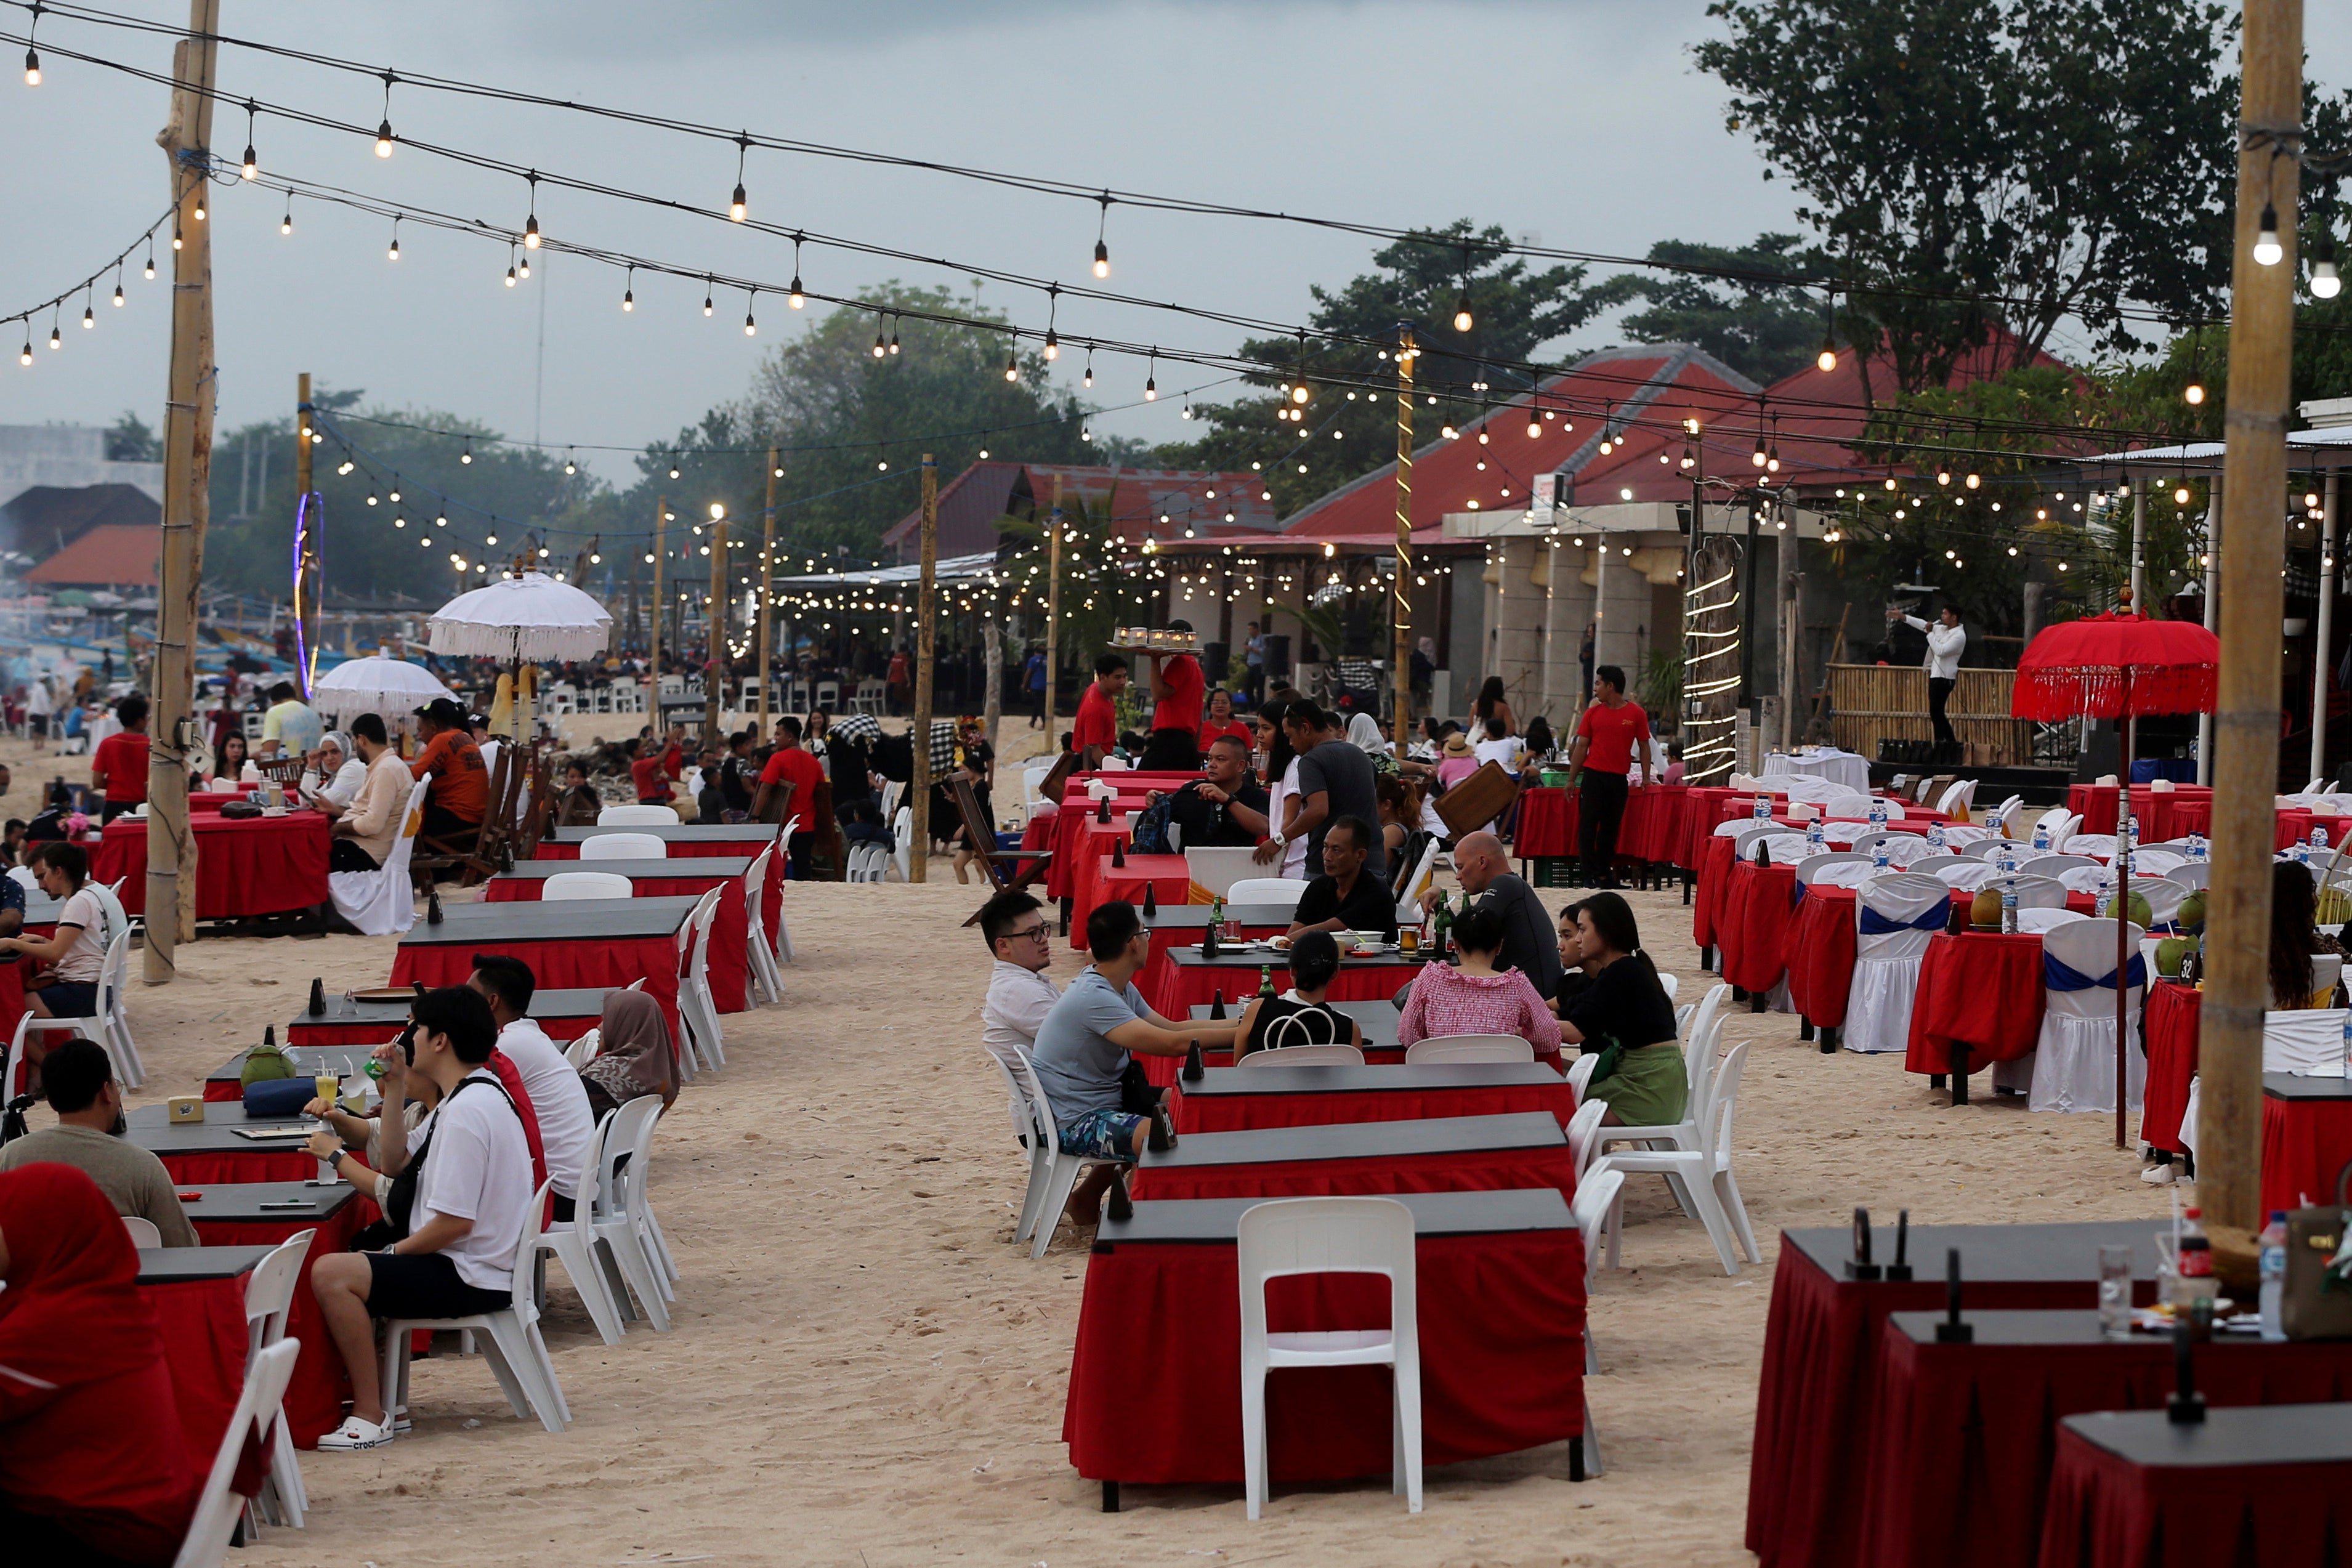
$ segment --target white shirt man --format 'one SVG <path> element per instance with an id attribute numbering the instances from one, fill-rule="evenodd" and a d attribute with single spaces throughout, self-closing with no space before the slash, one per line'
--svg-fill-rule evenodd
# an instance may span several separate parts
<path id="1" fill-rule="evenodd" d="M 466 1236 L 442 1249 L 453 1261 L 459 1280 L 480 1289 L 503 1291 L 511 1289 L 513 1260 L 533 1191 L 530 1157 L 520 1122 L 495 1075 L 486 1067 L 472 1069 L 466 1078 L 488 1079 L 488 1086 L 449 1095 L 408 1137 L 412 1158 L 428 1137 L 434 1140 L 418 1186 L 411 1220 L 412 1235 L 442 1214 L 472 1222 Z"/>
<path id="2" fill-rule="evenodd" d="M 1044 973 L 1052 961 L 1049 930 L 1042 905 L 1026 893 L 1001 893 L 982 910 L 982 928 L 995 958 L 989 989 L 982 1009 L 983 1046 L 1002 1061 L 1030 1051 L 1040 1026 L 1062 995 L 1060 991 Z"/>
<path id="3" fill-rule="evenodd" d="M 577 1194 L 595 1123 L 580 1074 L 567 1063 L 561 1049 L 534 1020 L 525 1017 L 502 1024 L 497 1047 L 516 1064 L 538 1121 L 547 1172 L 555 1196 L 559 1219 Z"/>
<path id="4" fill-rule="evenodd" d="M 1925 634 L 1928 648 L 1922 664 L 1930 679 L 1955 679 L 1967 642 L 1966 628 L 1947 610 L 1945 616 L 1933 623 L 1914 616 L 1902 616 L 1906 624 Z"/>

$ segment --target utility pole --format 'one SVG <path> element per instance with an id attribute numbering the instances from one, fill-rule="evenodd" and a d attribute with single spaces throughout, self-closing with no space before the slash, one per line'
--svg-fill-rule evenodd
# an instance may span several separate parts
<path id="1" fill-rule="evenodd" d="M 707 704 L 702 744 L 707 748 L 719 742 L 724 685 L 728 671 L 725 632 L 726 623 L 729 527 L 724 506 L 714 501 L 709 507 L 712 532 L 710 542 L 711 571 L 707 612 L 707 657 L 704 674 Z"/>
<path id="2" fill-rule="evenodd" d="M 913 813 L 908 871 L 911 883 L 926 882 L 931 787 L 930 739 L 934 683 L 933 668 L 936 624 L 935 586 L 937 553 L 937 469 L 933 454 L 924 453 L 921 459 L 920 576 L 918 607 L 918 641 L 915 704 L 911 731 Z M 972 846 L 976 849 L 993 848 L 990 846 Z"/>
<path id="3" fill-rule="evenodd" d="M 1412 700 L 1410 662 L 1412 606 L 1411 492 L 1413 444 L 1413 407 L 1414 360 L 1418 353 L 1411 322 L 1401 323 L 1396 361 L 1398 375 L 1395 504 L 1395 583 L 1392 611 L 1393 635 L 1394 742 L 1399 758 L 1405 756 L 1410 742 Z"/>
<path id="4" fill-rule="evenodd" d="M 666 560 L 666 524 L 668 518 L 666 496 L 657 496 L 656 504 L 656 548 L 653 553 L 652 612 L 650 626 L 650 671 L 651 704 L 657 739 L 661 733 L 659 707 L 661 627 L 666 607 L 664 595 L 664 570 Z"/>
<path id="5" fill-rule="evenodd" d="M 2267 931 L 2270 921 L 2281 679 L 2278 631 L 2283 607 L 2284 518 L 2302 105 L 2303 19 L 2301 0 L 2246 0 L 2223 479 L 2229 553 L 2221 561 L 2221 642 L 2213 771 L 2214 838 L 2210 914 L 2214 931 L 2245 933 Z M 2263 1034 L 2269 993 L 2266 950 L 2260 941 L 2221 942 L 2210 955 L 2199 1046 L 2201 1091 L 2199 1195 L 2219 1250 L 2247 1257 L 2260 1224 Z M 2266 267 L 2252 254 L 2264 217 L 2272 217 L 2284 255 Z"/>
<path id="6" fill-rule="evenodd" d="M 166 153 L 176 208 L 171 352 L 164 432 L 164 475 L 148 796 L 151 804 L 145 908 L 149 913 L 142 972 L 147 984 L 164 984 L 174 978 L 176 944 L 194 934 L 196 847 L 188 822 L 187 753 L 194 741 L 194 643 L 200 591 L 215 397 L 209 223 L 198 216 L 208 178 L 219 0 L 190 0 L 189 37 L 175 44 L 170 121 L 156 140 Z"/>
<path id="7" fill-rule="evenodd" d="M 1063 499 L 1063 476 L 1057 471 L 1053 477 L 1051 507 L 1049 514 L 1049 574 L 1047 589 L 1045 651 L 1046 679 L 1043 709 L 1046 744 L 1055 748 L 1055 700 L 1058 678 L 1058 608 L 1061 548 L 1064 527 Z"/>
<path id="8" fill-rule="evenodd" d="M 777 485 L 782 472 L 778 447 L 769 447 L 765 508 L 763 512 L 759 596 L 756 670 L 758 683 L 758 719 L 762 744 L 773 740 L 771 714 L 772 658 L 772 614 L 774 531 Z"/>

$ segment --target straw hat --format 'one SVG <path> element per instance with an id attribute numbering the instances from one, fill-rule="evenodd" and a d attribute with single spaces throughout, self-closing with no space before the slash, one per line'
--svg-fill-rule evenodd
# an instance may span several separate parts
<path id="1" fill-rule="evenodd" d="M 1456 731 L 1448 735 L 1444 749 L 1445 754 L 1449 756 L 1466 757 L 1474 754 L 1473 749 L 1464 733 Z"/>

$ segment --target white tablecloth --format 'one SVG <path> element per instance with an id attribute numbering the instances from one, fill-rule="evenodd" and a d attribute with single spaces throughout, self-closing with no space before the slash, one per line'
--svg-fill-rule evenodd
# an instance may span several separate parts
<path id="1" fill-rule="evenodd" d="M 1764 777 L 1804 775 L 1821 778 L 1860 794 L 1869 794 L 1869 768 L 1867 761 L 1858 754 L 1838 752 L 1822 752 L 1808 755 L 1773 753 L 1765 758 Z"/>

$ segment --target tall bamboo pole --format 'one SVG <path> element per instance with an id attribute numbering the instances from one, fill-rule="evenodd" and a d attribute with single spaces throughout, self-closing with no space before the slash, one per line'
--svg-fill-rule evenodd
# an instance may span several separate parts
<path id="1" fill-rule="evenodd" d="M 148 791 L 150 815 L 145 907 L 150 913 L 142 972 L 147 984 L 166 984 L 176 974 L 175 945 L 194 935 L 196 848 L 188 823 L 188 752 L 193 741 L 194 662 L 215 400 L 209 224 L 197 216 L 208 174 L 219 0 L 190 0 L 189 37 L 175 45 L 170 120 L 156 140 L 166 153 L 176 208 L 170 367 L 163 437 L 164 473 Z M 162 910 L 175 911 L 175 918 L 153 919 Z"/>
<path id="2" fill-rule="evenodd" d="M 1045 648 L 1046 676 L 1043 710 L 1046 745 L 1055 746 L 1055 701 L 1058 676 L 1058 612 L 1061 548 L 1063 530 L 1063 476 L 1057 471 L 1053 477 L 1049 525 Z"/>
<path id="3" fill-rule="evenodd" d="M 2221 653 L 2213 782 L 2215 807 L 2210 927 L 2232 938 L 2210 946 L 2200 1026 L 2200 1196 L 2209 1225 L 2242 1234 L 2222 1239 L 2226 1251 L 2246 1251 L 2260 1223 L 2263 1029 L 2269 992 L 2264 932 L 2270 919 L 2281 679 L 2278 635 L 2283 608 L 2284 506 L 2295 253 L 2303 45 L 2301 0 L 2246 0 L 2224 464 L 2226 554 L 2221 562 Z M 2267 267 L 2252 258 L 2258 226 L 2266 206 L 2275 207 L 2284 258 Z"/>
<path id="4" fill-rule="evenodd" d="M 930 740 L 934 681 L 933 670 L 936 626 L 937 500 L 937 469 L 933 454 L 924 453 L 921 459 L 920 576 L 918 607 L 918 641 L 915 706 L 911 732 L 913 811 L 908 873 L 911 883 L 926 882 L 931 790 Z M 993 846 L 972 846 L 976 849 L 992 849 Z"/>
<path id="5" fill-rule="evenodd" d="M 706 706 L 703 744 L 707 749 L 719 740 L 725 679 L 727 673 L 725 631 L 727 614 L 729 523 L 722 503 L 710 503 L 711 536 L 709 542 L 711 564 L 707 615 L 707 656 L 705 668 Z"/>
<path id="6" fill-rule="evenodd" d="M 758 606 L 758 647 L 755 663 L 758 689 L 758 718 L 762 742 L 773 740 L 771 718 L 771 689 L 772 679 L 772 612 L 776 492 L 782 471 L 779 448 L 772 446 L 768 451 L 768 473 L 765 507 L 762 516 L 762 536 Z"/>
<path id="7" fill-rule="evenodd" d="M 1392 614 L 1393 634 L 1394 742 L 1400 759 L 1410 745 L 1411 707 L 1410 663 L 1412 608 L 1411 492 L 1413 444 L 1413 399 L 1415 342 L 1411 322 L 1401 323 L 1396 363 L 1398 374 L 1395 503 L 1395 582 Z"/>
<path id="8" fill-rule="evenodd" d="M 313 481 L 311 377 L 308 372 L 298 374 L 297 518 L 308 525 L 302 530 L 301 551 L 297 556 L 294 586 L 300 658 L 295 674 L 304 702 L 312 700 L 310 672 L 315 640 L 310 634 L 322 605 L 322 574 L 313 574 L 310 564 L 318 559 L 312 539 L 320 521 L 311 503 Z M 310 600 L 306 600 L 305 592 L 316 577 L 316 592 Z"/>
<path id="9" fill-rule="evenodd" d="M 666 496 L 657 496 L 653 563 L 652 606 L 649 637 L 649 655 L 651 696 L 650 704 L 656 722 L 656 735 L 660 734 L 659 694 L 661 675 L 660 653 L 662 619 L 665 612 L 664 574 L 666 561 L 666 524 L 668 518 Z"/>
<path id="10" fill-rule="evenodd" d="M 2313 691 L 2312 742 L 2309 769 L 2310 776 L 2320 777 L 2327 774 L 2326 750 L 2332 637 L 2332 612 L 2338 570 L 2336 559 L 2337 546 L 2339 472 L 2331 469 L 2325 478 L 2320 586 L 2316 615 Z"/>

